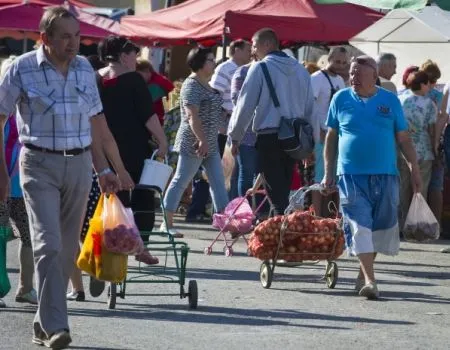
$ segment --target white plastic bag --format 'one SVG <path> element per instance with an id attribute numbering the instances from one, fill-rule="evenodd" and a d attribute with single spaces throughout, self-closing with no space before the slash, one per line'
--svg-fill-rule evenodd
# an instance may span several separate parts
<path id="1" fill-rule="evenodd" d="M 435 240 L 439 238 L 440 232 L 439 224 L 421 193 L 415 193 L 414 195 L 408 212 L 403 230 L 403 236 L 408 241 L 422 242 L 430 240 Z"/>
<path id="2" fill-rule="evenodd" d="M 119 198 L 115 195 L 111 195 L 106 199 L 105 199 L 102 216 L 103 217 L 104 237 L 104 242 L 106 249 L 110 252 L 129 255 L 134 255 L 140 253 L 144 249 L 144 245 L 137 227 L 135 223 L 132 210 L 124 207 Z"/>
<path id="3" fill-rule="evenodd" d="M 232 177 L 235 165 L 235 159 L 231 151 L 231 145 L 227 144 L 225 148 L 224 153 L 222 159 L 222 164 L 224 172 L 225 181 L 226 189 L 230 191 L 231 183 L 231 177 Z"/>

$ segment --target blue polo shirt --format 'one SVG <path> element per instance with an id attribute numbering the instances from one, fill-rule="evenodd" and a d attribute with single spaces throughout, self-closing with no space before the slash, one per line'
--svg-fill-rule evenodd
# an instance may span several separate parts
<path id="1" fill-rule="evenodd" d="M 376 94 L 369 98 L 363 99 L 356 94 L 351 87 L 336 93 L 331 102 L 328 114 L 327 126 L 338 131 L 339 139 L 339 150 L 337 168 L 337 175 L 351 174 L 356 175 L 397 175 L 396 132 L 407 131 L 407 125 L 400 102 L 395 94 L 380 87 Z"/>

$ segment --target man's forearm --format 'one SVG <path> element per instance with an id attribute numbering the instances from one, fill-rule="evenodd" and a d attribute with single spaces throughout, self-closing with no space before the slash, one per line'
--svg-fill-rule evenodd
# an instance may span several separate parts
<path id="1" fill-rule="evenodd" d="M 338 136 L 336 131 L 332 129 L 329 129 L 325 138 L 324 154 L 324 158 L 325 174 L 334 176 L 336 172 L 335 166 L 336 162 L 337 149 L 338 145 Z"/>
<path id="2" fill-rule="evenodd" d="M 411 169 L 414 168 L 418 166 L 417 155 L 415 148 L 410 138 L 406 138 L 400 142 L 399 143 L 400 148 L 403 155 L 409 165 Z"/>
<path id="3" fill-rule="evenodd" d="M 107 158 L 105 154 L 105 150 L 108 146 L 105 147 L 105 134 L 104 125 L 106 122 L 104 115 L 99 115 L 91 118 L 91 135 L 92 139 L 91 148 L 94 169 L 98 173 L 104 170 L 109 167 L 109 163 Z M 109 128 L 107 131 L 109 132 Z"/>
<path id="4" fill-rule="evenodd" d="M 91 147 L 93 164 L 95 171 L 98 173 L 109 167 L 109 164 L 104 152 L 103 147 L 102 141 L 95 138 L 93 138 L 92 141 Z"/>

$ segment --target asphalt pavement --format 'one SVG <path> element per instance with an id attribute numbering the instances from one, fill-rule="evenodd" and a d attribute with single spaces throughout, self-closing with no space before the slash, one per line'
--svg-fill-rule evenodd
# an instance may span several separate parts
<path id="1" fill-rule="evenodd" d="M 341 257 L 338 261 L 339 275 L 336 287 L 330 290 L 322 279 L 325 271 L 325 263 L 307 264 L 293 268 L 277 267 L 271 289 L 263 289 L 260 283 L 260 260 L 247 256 L 245 243 L 241 241 L 236 244 L 233 257 L 224 257 L 222 241 L 215 245 L 211 256 L 204 255 L 204 249 L 218 233 L 210 225 L 188 224 L 179 221 L 179 227 L 185 234 L 184 240 L 190 247 L 186 286 L 189 280 L 196 280 L 198 285 L 198 309 L 189 309 L 188 300 L 180 298 L 179 284 L 153 284 L 145 283 L 127 284 L 125 300 L 118 298 L 115 310 L 107 310 L 107 292 L 98 298 L 93 298 L 87 293 L 87 302 L 69 302 L 70 323 L 73 340 L 71 349 L 100 349 L 104 350 L 137 349 L 374 349 L 450 349 L 450 254 L 438 253 L 441 248 L 450 245 L 450 241 L 438 241 L 431 244 L 402 243 L 398 257 L 379 257 L 376 266 L 381 298 L 377 301 L 368 301 L 356 295 L 353 288 L 358 266 L 354 258 Z M 35 306 L 14 303 L 14 292 L 18 279 L 17 241 L 8 243 L 8 270 L 13 288 L 5 300 L 8 307 L 0 310 L 1 349 L 38 349 L 31 342 L 31 328 Z M 136 278 L 140 276 L 135 259 L 130 257 L 130 277 Z M 169 255 L 166 272 L 174 272 L 173 257 Z M 86 275 L 84 281 L 87 292 L 88 280 Z"/>

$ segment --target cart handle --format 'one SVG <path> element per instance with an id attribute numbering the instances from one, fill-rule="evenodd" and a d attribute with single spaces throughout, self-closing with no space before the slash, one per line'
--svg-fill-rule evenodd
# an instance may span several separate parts
<path id="1" fill-rule="evenodd" d="M 293 194 L 290 199 L 289 204 L 284 213 L 286 215 L 294 211 L 299 209 L 302 210 L 304 209 L 304 203 L 306 194 L 312 191 L 323 191 L 325 188 L 325 186 L 319 183 L 318 183 L 311 185 L 302 187 Z M 337 190 L 337 187 L 333 187 L 336 188 Z"/>

